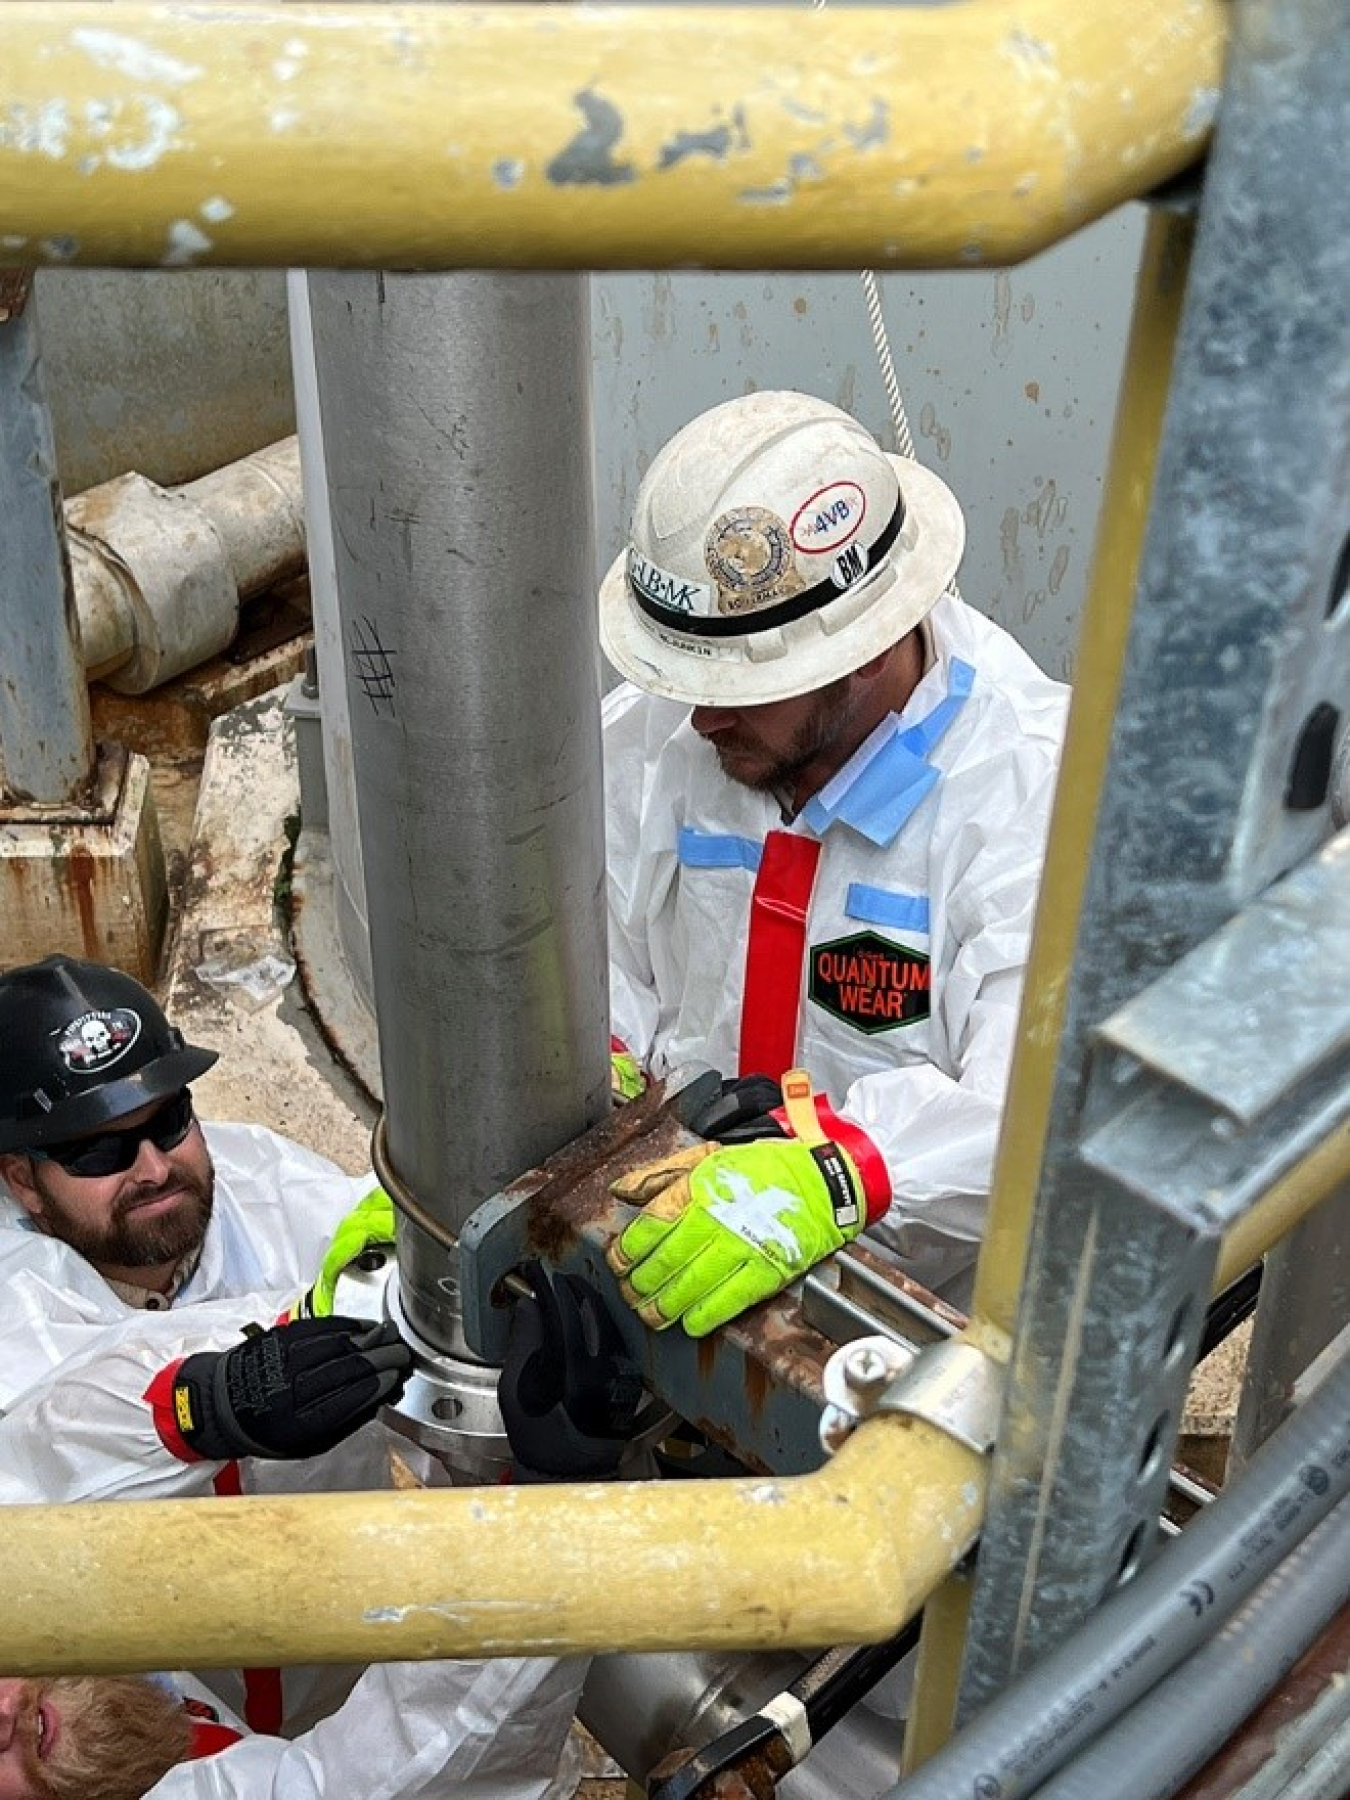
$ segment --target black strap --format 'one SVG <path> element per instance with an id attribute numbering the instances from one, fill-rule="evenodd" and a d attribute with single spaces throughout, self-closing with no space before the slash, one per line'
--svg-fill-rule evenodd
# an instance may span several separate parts
<path id="1" fill-rule="evenodd" d="M 835 560 L 858 565 L 847 580 L 827 579 L 797 593 L 777 605 L 739 614 L 716 617 L 697 615 L 664 607 L 639 590 L 631 578 L 626 576 L 629 590 L 637 606 L 651 619 L 688 635 L 708 638 L 745 637 L 785 625 L 816 611 L 859 583 L 896 541 L 907 513 L 901 496 L 890 521 L 871 545 L 845 545 Z"/>

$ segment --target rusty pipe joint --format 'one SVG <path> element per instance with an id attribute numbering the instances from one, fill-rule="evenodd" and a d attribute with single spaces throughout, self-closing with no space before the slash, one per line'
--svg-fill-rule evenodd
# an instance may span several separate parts
<path id="1" fill-rule="evenodd" d="M 293 437 L 181 488 L 165 489 L 139 473 L 128 473 L 71 498 L 64 507 L 83 657 L 87 673 L 123 693 L 144 693 L 225 649 L 236 634 L 240 600 L 304 569 L 305 550 L 297 441 Z"/>

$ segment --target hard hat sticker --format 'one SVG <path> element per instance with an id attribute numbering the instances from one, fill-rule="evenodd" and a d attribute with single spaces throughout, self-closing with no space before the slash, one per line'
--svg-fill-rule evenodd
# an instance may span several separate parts
<path id="1" fill-rule="evenodd" d="M 79 1016 L 54 1033 L 57 1052 L 67 1067 L 78 1074 L 95 1072 L 113 1064 L 133 1046 L 141 1032 L 141 1018 L 131 1009 L 119 1008 L 112 1010 L 93 1010 Z"/>
<path id="2" fill-rule="evenodd" d="M 870 931 L 811 947 L 808 991 L 810 1000 L 835 1017 L 869 1036 L 930 1018 L 930 966 L 928 954 L 885 939 Z"/>
<path id="3" fill-rule="evenodd" d="M 719 608 L 725 615 L 754 610 L 767 600 L 787 598 L 801 590 L 806 582 L 798 571 L 787 524 L 767 508 L 745 505 L 723 514 L 712 525 L 705 540 L 704 561 L 719 589 Z"/>
<path id="4" fill-rule="evenodd" d="M 862 545 L 852 544 L 843 548 L 834 559 L 831 570 L 831 579 L 835 587 L 843 591 L 857 583 L 867 571 L 869 566 L 868 550 Z"/>
<path id="5" fill-rule="evenodd" d="M 866 496 L 860 485 L 851 481 L 836 481 L 817 491 L 798 510 L 791 522 L 791 541 L 800 550 L 809 554 L 827 554 L 836 551 L 850 540 L 861 526 L 866 512 Z"/>
<path id="6" fill-rule="evenodd" d="M 660 567 L 630 547 L 627 562 L 628 581 L 634 593 L 665 611 L 677 614 L 708 616 L 714 612 L 713 590 L 706 584 L 688 581 Z"/>

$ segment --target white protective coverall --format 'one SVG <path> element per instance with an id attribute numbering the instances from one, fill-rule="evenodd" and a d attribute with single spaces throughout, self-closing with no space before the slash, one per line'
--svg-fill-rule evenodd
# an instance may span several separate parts
<path id="1" fill-rule="evenodd" d="M 888 718 L 796 818 L 785 824 L 777 799 L 732 782 L 689 722 L 688 707 L 622 686 L 608 696 L 604 710 L 612 1030 L 654 1076 L 698 1064 L 733 1077 L 803 1066 L 840 1115 L 861 1127 L 883 1157 L 893 1193 L 889 1211 L 871 1230 L 920 1282 L 945 1289 L 973 1263 L 983 1225 L 1069 691 L 1045 676 L 1007 633 L 953 596 L 943 595 L 929 616 L 929 663 L 901 715 Z M 783 943 L 782 908 L 763 892 L 770 833 L 789 859 L 820 844 L 814 878 L 794 896 L 807 907 L 802 941 Z M 759 1014 L 750 1018 L 748 971 L 758 959 Z"/>
<path id="2" fill-rule="evenodd" d="M 367 1669 L 340 1710 L 292 1742 L 272 1736 L 248 1736 L 221 1752 L 176 1766 L 150 1790 L 146 1800 L 537 1800 L 572 1791 L 577 1777 L 570 1767 L 558 1770 L 588 1660 L 580 1657 L 563 1660 L 508 1658 L 490 1661 L 375 1664 Z M 179 1685 L 189 1694 L 215 1698 L 199 1681 L 180 1676 Z"/>
<path id="3" fill-rule="evenodd" d="M 333 1451 L 304 1461 L 183 1462 L 169 1453 L 156 1430 L 145 1388 L 161 1369 L 196 1351 L 231 1347 L 246 1323 L 272 1324 L 314 1279 L 335 1226 L 375 1180 L 349 1177 L 330 1162 L 261 1126 L 211 1123 L 203 1127 L 215 1168 L 215 1205 L 198 1267 L 166 1312 L 128 1307 L 77 1251 L 35 1229 L 21 1207 L 0 1188 L 0 1504 L 208 1495 L 214 1492 L 270 1493 L 388 1488 L 391 1436 L 379 1423 L 365 1426 Z M 282 1682 L 283 1731 L 303 1730 L 341 1703 L 358 1671 L 335 1666 L 286 1669 Z M 256 1722 L 276 1700 L 272 1671 L 249 1680 L 248 1717 Z M 237 1713 L 247 1710 L 243 1678 L 216 1670 L 208 1682 Z"/>

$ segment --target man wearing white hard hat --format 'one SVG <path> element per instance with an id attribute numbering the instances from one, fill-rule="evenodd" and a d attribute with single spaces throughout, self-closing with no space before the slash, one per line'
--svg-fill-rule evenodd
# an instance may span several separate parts
<path id="1" fill-rule="evenodd" d="M 627 1297 L 649 1324 L 703 1334 L 782 1287 L 865 1228 L 921 1282 L 951 1292 L 973 1265 L 987 1201 L 1068 697 L 1005 632 L 949 591 L 964 547 L 964 517 L 944 482 L 916 462 L 886 454 L 860 423 L 829 403 L 788 391 L 732 399 L 691 422 L 658 453 L 639 490 L 630 543 L 601 584 L 600 627 L 604 651 L 627 681 L 606 699 L 605 735 L 612 1009 L 618 1070 L 659 1076 L 699 1063 L 726 1077 L 729 1100 L 781 1083 L 784 1101 L 676 1159 L 637 1170 L 616 1189 L 641 1209 L 610 1251 Z"/>

